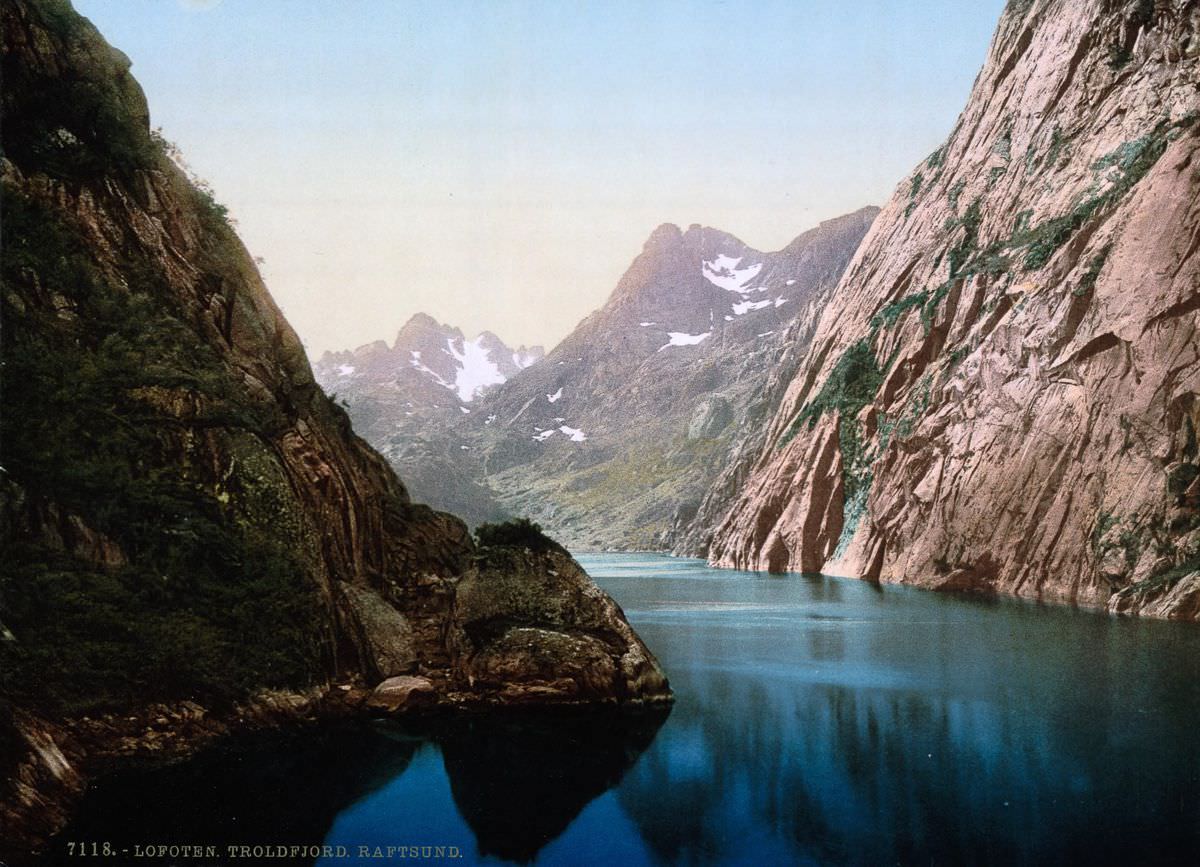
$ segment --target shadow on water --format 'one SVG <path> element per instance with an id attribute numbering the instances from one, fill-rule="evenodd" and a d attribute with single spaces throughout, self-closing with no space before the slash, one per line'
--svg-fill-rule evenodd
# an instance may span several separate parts
<path id="1" fill-rule="evenodd" d="M 103 840 L 132 859 L 136 846 L 158 843 L 215 845 L 218 858 L 187 858 L 188 864 L 224 864 L 227 846 L 344 844 L 353 858 L 357 848 L 427 842 L 406 825 L 418 812 L 413 796 L 435 802 L 438 786 L 448 784 L 453 803 L 433 804 L 435 811 L 457 813 L 475 838 L 477 854 L 517 862 L 531 862 L 542 847 L 560 835 L 590 802 L 617 784 L 653 740 L 670 711 L 634 713 L 604 712 L 509 713 L 417 723 L 380 722 L 259 734 L 236 738 L 178 764 L 120 770 L 92 784 L 72 824 L 51 847 L 47 863 L 76 863 L 66 852 L 69 840 Z M 367 821 L 349 826 L 349 838 L 336 834 L 336 819 L 358 816 Z M 273 858 L 272 863 L 313 863 L 314 858 Z M 418 760 L 440 751 L 441 763 Z"/>
<path id="2" fill-rule="evenodd" d="M 545 845 L 559 836 L 592 800 L 617 785 L 654 739 L 668 712 L 646 714 L 606 714 L 570 717 L 543 715 L 478 719 L 457 725 L 439 737 L 444 763 L 457 808 L 476 836 L 479 853 L 518 862 L 530 862 Z"/>
<path id="3" fill-rule="evenodd" d="M 406 771 L 420 742 L 397 731 L 377 726 L 355 725 L 324 728 L 302 728 L 237 737 L 182 762 L 164 766 L 135 767 L 101 777 L 90 786 L 71 826 L 50 847 L 48 860 L 53 863 L 77 863 L 66 855 L 69 840 L 109 841 L 117 851 L 155 843 L 212 845 L 221 853 L 230 845 L 320 844 L 322 834 L 340 811 Z M 227 863 L 222 856 L 215 860 L 187 859 L 190 864 Z"/>

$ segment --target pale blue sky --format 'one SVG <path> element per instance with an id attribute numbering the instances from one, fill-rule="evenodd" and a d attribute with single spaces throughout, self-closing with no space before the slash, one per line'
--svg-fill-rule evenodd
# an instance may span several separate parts
<path id="1" fill-rule="evenodd" d="M 653 228 L 663 222 L 714 225 L 761 249 L 776 249 L 821 220 L 888 199 L 898 180 L 946 138 L 976 76 L 1005 0 L 914 0 L 687 2 L 414 2 L 378 0 L 75 0 L 76 7 L 131 58 L 158 124 L 230 208 L 273 293 L 312 353 L 390 337 L 411 314 L 422 310 L 472 333 L 488 327 L 508 341 L 555 343 L 605 298 Z"/>

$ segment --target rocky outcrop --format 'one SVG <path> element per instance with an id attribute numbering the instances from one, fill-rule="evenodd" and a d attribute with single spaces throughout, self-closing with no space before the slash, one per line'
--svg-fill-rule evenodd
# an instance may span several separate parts
<path id="1" fill-rule="evenodd" d="M 712 439 L 718 437 L 734 419 L 734 415 L 732 407 L 728 400 L 722 395 L 717 394 L 703 400 L 696 406 L 688 426 L 687 435 L 689 439 Z"/>
<path id="2" fill-rule="evenodd" d="M 631 628 L 619 606 L 590 580 L 584 571 L 564 550 L 536 551 L 518 548 L 488 548 L 476 567 L 462 579 L 457 592 L 448 638 L 457 685 L 506 704 L 539 702 L 548 697 L 575 702 L 614 701 L 666 695 L 668 687 L 660 666 Z"/>
<path id="3" fill-rule="evenodd" d="M 390 713 L 396 713 L 420 707 L 429 707 L 437 702 L 437 690 L 428 678 L 411 676 L 398 676 L 389 678 L 378 684 L 367 701 L 367 707 L 376 710 L 380 710 Z"/>
<path id="4" fill-rule="evenodd" d="M 948 140 L 901 183 L 834 292 L 741 491 L 726 508 L 708 554 L 715 564 L 775 570 L 818 570 L 935 588 L 997 591 L 1171 617 L 1196 618 L 1194 580 L 1200 548 L 1200 511 L 1190 485 L 1198 462 L 1200 272 L 1196 235 L 1200 230 L 1199 5 L 1193 0 L 1142 2 L 1038 0 L 1008 4 L 968 104 Z"/>
<path id="5" fill-rule="evenodd" d="M 315 383 L 299 340 L 276 307 L 220 205 L 173 164 L 172 148 L 149 130 L 144 95 L 129 73 L 129 63 L 63 0 L 16 0 L 0 8 L 3 46 L 4 343 L 3 468 L 0 472 L 0 529 L 5 556 L 0 576 L 0 686 L 19 722 L 0 724 L 6 766 L 24 769 L 0 783 L 0 806 L 9 847 L 39 836 L 58 794 L 68 797 L 93 756 L 112 751 L 103 736 L 79 739 L 79 720 L 113 712 L 138 721 L 142 707 L 184 700 L 224 710 L 269 690 L 304 696 L 336 679 L 361 688 L 393 676 L 425 677 L 443 705 L 495 704 L 500 685 L 476 692 L 458 676 L 446 639 L 460 584 L 473 576 L 477 548 L 462 520 L 415 503 L 383 458 L 352 432 L 348 417 Z M 594 680 L 590 699 L 625 703 L 669 699 L 662 678 Z M 565 645 L 545 646 L 536 661 L 537 674 L 580 671 Z M 619 613 L 606 608 L 614 635 L 629 631 Z M 555 630 L 562 624 L 534 619 L 527 626 Z"/>

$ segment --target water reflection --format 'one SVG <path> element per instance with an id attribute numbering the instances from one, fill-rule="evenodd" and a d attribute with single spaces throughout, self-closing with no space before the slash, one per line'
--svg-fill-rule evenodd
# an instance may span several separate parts
<path id="1" fill-rule="evenodd" d="M 584 717 L 549 716 L 483 719 L 456 726 L 438 739 L 456 806 L 476 836 L 479 853 L 520 862 L 531 861 L 541 848 L 560 835 L 590 801 L 618 783 L 654 738 L 667 714 L 606 714 Z"/>
<path id="2" fill-rule="evenodd" d="M 684 564 L 671 565 L 652 591 L 603 561 L 590 564 L 666 663 L 681 701 L 662 734 L 618 789 L 617 797 L 659 862 L 900 864 L 1193 863 L 1200 850 L 1200 739 L 1194 727 L 1200 705 L 1200 631 L 1186 625 L 1122 621 L 1088 613 L 995 600 L 952 599 L 906 590 L 837 582 L 837 594 L 821 579 L 783 583 L 748 575 L 735 587 L 695 579 Z M 686 608 L 701 626 L 684 634 L 681 612 Z M 731 614 L 733 596 L 757 613 Z M 776 617 L 791 623 L 789 629 L 772 629 Z"/>
<path id="3" fill-rule="evenodd" d="M 117 851 L 155 843 L 212 845 L 222 853 L 228 845 L 320 844 L 323 833 L 341 811 L 405 772 L 421 742 L 391 729 L 354 726 L 290 731 L 248 736 L 204 752 L 188 761 L 166 767 L 134 768 L 98 780 L 90 788 L 71 828 L 51 847 L 50 862 L 75 863 L 65 855 L 66 841 L 93 840 L 110 842 Z M 227 864 L 223 854 L 214 859 L 187 859 L 190 864 Z"/>
<path id="4" fill-rule="evenodd" d="M 678 703 L 669 718 L 483 718 L 419 729 L 381 726 L 260 743 L 171 769 L 113 779 L 93 799 L 76 836 L 248 842 L 321 839 L 331 845 L 440 845 L 460 847 L 465 862 L 563 864 L 912 864 L 1197 863 L 1200 846 L 1200 627 L 1139 621 L 1002 600 L 963 599 L 816 576 L 766 577 L 708 570 L 702 564 L 628 556 L 587 558 L 588 570 L 614 595 L 670 673 Z"/>

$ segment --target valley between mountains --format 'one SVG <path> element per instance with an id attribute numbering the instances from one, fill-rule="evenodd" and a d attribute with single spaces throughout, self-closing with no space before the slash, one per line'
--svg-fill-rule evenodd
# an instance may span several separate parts
<path id="1" fill-rule="evenodd" d="M 178 150 L 156 130 L 130 62 L 65 0 L 7 0 L 0 8 L 3 215 L 0 470 L 0 859 L 29 860 L 67 824 L 90 779 L 123 762 L 178 759 L 234 732 L 374 714 L 438 721 L 531 708 L 638 716 L 632 743 L 644 750 L 674 698 L 667 674 L 616 603 L 581 567 L 571 552 L 647 550 L 703 558 L 714 566 L 778 573 L 816 573 L 948 591 L 1012 595 L 1158 618 L 1200 621 L 1200 0 L 1009 0 L 967 104 L 945 141 L 901 179 L 889 202 L 821 222 L 778 251 L 759 251 L 715 227 L 663 225 L 652 231 L 605 303 L 553 348 L 514 346 L 404 311 L 395 338 L 309 360 L 219 201 L 177 161 Z M 618 737 L 586 786 L 610 787 L 636 756 Z M 846 732 L 874 731 L 874 718 L 838 717 Z M 838 715 L 867 705 L 830 700 Z M 896 702 L 891 679 L 876 693 Z"/>
<path id="2" fill-rule="evenodd" d="M 607 301 L 543 358 L 527 366 L 488 333 L 488 374 L 468 373 L 458 332 L 418 315 L 390 349 L 376 345 L 323 357 L 314 368 L 322 385 L 345 401 L 354 424 L 403 472 L 421 454 L 423 495 L 480 521 L 515 514 L 534 518 L 575 550 L 666 550 L 737 568 L 838 574 L 945 589 L 1000 592 L 1174 618 L 1200 618 L 1200 351 L 1198 347 L 1200 192 L 1196 2 L 1009 2 L 969 101 L 948 139 L 902 181 L 890 203 L 826 222 L 776 253 L 758 252 L 715 228 L 657 228 Z M 433 348 L 407 340 L 437 329 Z M 430 358 L 462 371 L 434 373 Z M 458 379 L 489 384 L 466 394 Z"/>
<path id="3" fill-rule="evenodd" d="M 715 228 L 662 226 L 653 232 L 605 305 L 586 319 L 547 356 L 540 347 L 512 349 L 487 332 L 472 341 L 420 314 L 401 328 L 393 344 L 374 343 L 350 352 L 326 353 L 313 367 L 319 383 L 345 405 L 355 428 L 383 453 L 421 499 L 478 523 L 516 515 L 534 518 L 572 550 L 667 550 L 705 532 L 692 528 L 702 499 L 719 473 L 753 450 L 806 346 L 819 313 L 879 209 L 866 208 L 804 233 L 779 252 L 761 253 Z"/>

